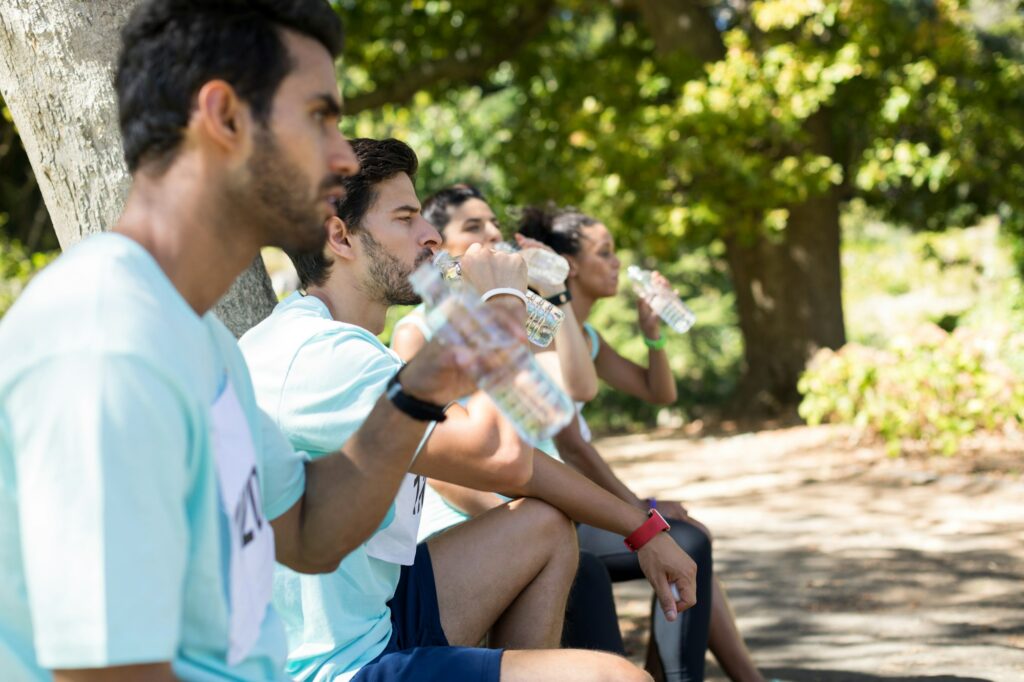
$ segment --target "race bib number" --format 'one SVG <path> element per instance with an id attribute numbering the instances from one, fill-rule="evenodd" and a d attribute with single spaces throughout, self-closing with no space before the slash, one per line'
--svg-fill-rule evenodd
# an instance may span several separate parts
<path id="1" fill-rule="evenodd" d="M 419 526 L 423 508 L 426 485 L 426 477 L 408 473 L 404 478 L 395 500 L 395 513 L 391 524 L 374 535 L 366 544 L 367 554 L 380 560 L 403 565 L 410 565 L 414 563 Z"/>
<path id="2" fill-rule="evenodd" d="M 229 666 L 242 662 L 258 639 L 272 592 L 274 553 L 273 532 L 268 520 L 263 516 L 259 476 L 250 426 L 229 380 L 212 407 L 212 439 L 215 455 L 221 505 L 230 529 L 229 595 L 229 646 L 227 660 Z"/>

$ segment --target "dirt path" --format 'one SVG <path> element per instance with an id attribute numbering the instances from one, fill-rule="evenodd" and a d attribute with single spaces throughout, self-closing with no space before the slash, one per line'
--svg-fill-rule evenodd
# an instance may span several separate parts
<path id="1" fill-rule="evenodd" d="M 834 427 L 798 427 L 722 438 L 685 439 L 631 436 L 603 439 L 598 446 L 637 491 L 684 500 L 692 514 L 715 532 L 716 572 L 726 582 L 743 631 L 759 665 L 770 675 L 799 682 L 954 681 L 1024 682 L 1024 483 L 1016 477 L 954 472 L 963 466 L 943 460 L 924 463 L 886 459 L 879 449 L 851 446 L 848 431 Z M 617 585 L 620 613 L 632 657 L 643 660 L 649 592 L 644 582 Z M 715 665 L 709 665 L 709 680 L 725 680 Z M 1009 459 L 1024 468 L 1024 455 L 1013 454 Z"/>

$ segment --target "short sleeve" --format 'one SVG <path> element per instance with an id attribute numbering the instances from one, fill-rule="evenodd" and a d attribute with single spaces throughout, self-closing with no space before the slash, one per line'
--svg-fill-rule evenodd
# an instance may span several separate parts
<path id="1" fill-rule="evenodd" d="M 257 408 L 261 427 L 261 490 L 265 516 L 272 521 L 290 509 L 304 494 L 306 482 L 305 471 L 306 455 L 295 451 L 274 422 L 267 414 Z"/>
<path id="2" fill-rule="evenodd" d="M 182 394 L 171 381 L 138 359 L 92 354 L 50 360 L 26 374 L 11 387 L 9 416 L 16 468 L 21 539 L 38 662 L 45 668 L 97 667 L 172 660 L 179 644 L 188 543 L 187 504 L 190 441 L 195 427 Z"/>
<path id="3" fill-rule="evenodd" d="M 375 339 L 364 338 L 361 334 L 344 331 L 339 333 L 323 334 L 313 338 L 300 349 L 293 360 L 283 387 L 280 420 L 282 429 L 296 448 L 307 451 L 314 456 L 332 452 L 340 448 L 365 421 L 373 407 L 384 393 L 387 383 L 402 365 L 400 359 Z"/>

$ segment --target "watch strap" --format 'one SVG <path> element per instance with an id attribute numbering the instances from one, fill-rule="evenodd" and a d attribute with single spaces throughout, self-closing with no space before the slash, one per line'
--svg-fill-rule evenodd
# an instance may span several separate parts
<path id="1" fill-rule="evenodd" d="M 571 301 L 572 297 L 570 291 L 567 289 L 560 293 L 550 296 L 545 299 L 550 303 L 556 306 L 561 306 Z"/>
<path id="2" fill-rule="evenodd" d="M 636 552 L 640 549 L 661 532 L 668 531 L 670 527 L 667 522 L 655 508 L 648 511 L 648 519 L 624 540 L 625 544 L 630 551 Z"/>
<path id="3" fill-rule="evenodd" d="M 385 392 L 388 398 L 396 408 L 414 420 L 433 422 L 444 422 L 447 417 L 445 410 L 447 406 L 443 406 L 416 398 L 404 392 L 398 379 L 404 366 L 388 382 Z"/>

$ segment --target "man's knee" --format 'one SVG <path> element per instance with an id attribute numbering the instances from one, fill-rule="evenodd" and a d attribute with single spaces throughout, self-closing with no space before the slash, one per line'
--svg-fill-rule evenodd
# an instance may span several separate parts
<path id="1" fill-rule="evenodd" d="M 597 663 L 597 675 L 592 678 L 595 682 L 653 682 L 651 675 L 620 656 L 605 653 L 593 652 L 602 658 Z"/>
<path id="2" fill-rule="evenodd" d="M 542 542 L 546 541 L 556 554 L 575 564 L 578 560 L 578 542 L 574 523 L 563 512 L 543 501 L 531 498 L 524 498 L 511 503 L 515 512 L 530 528 L 531 536 Z"/>

